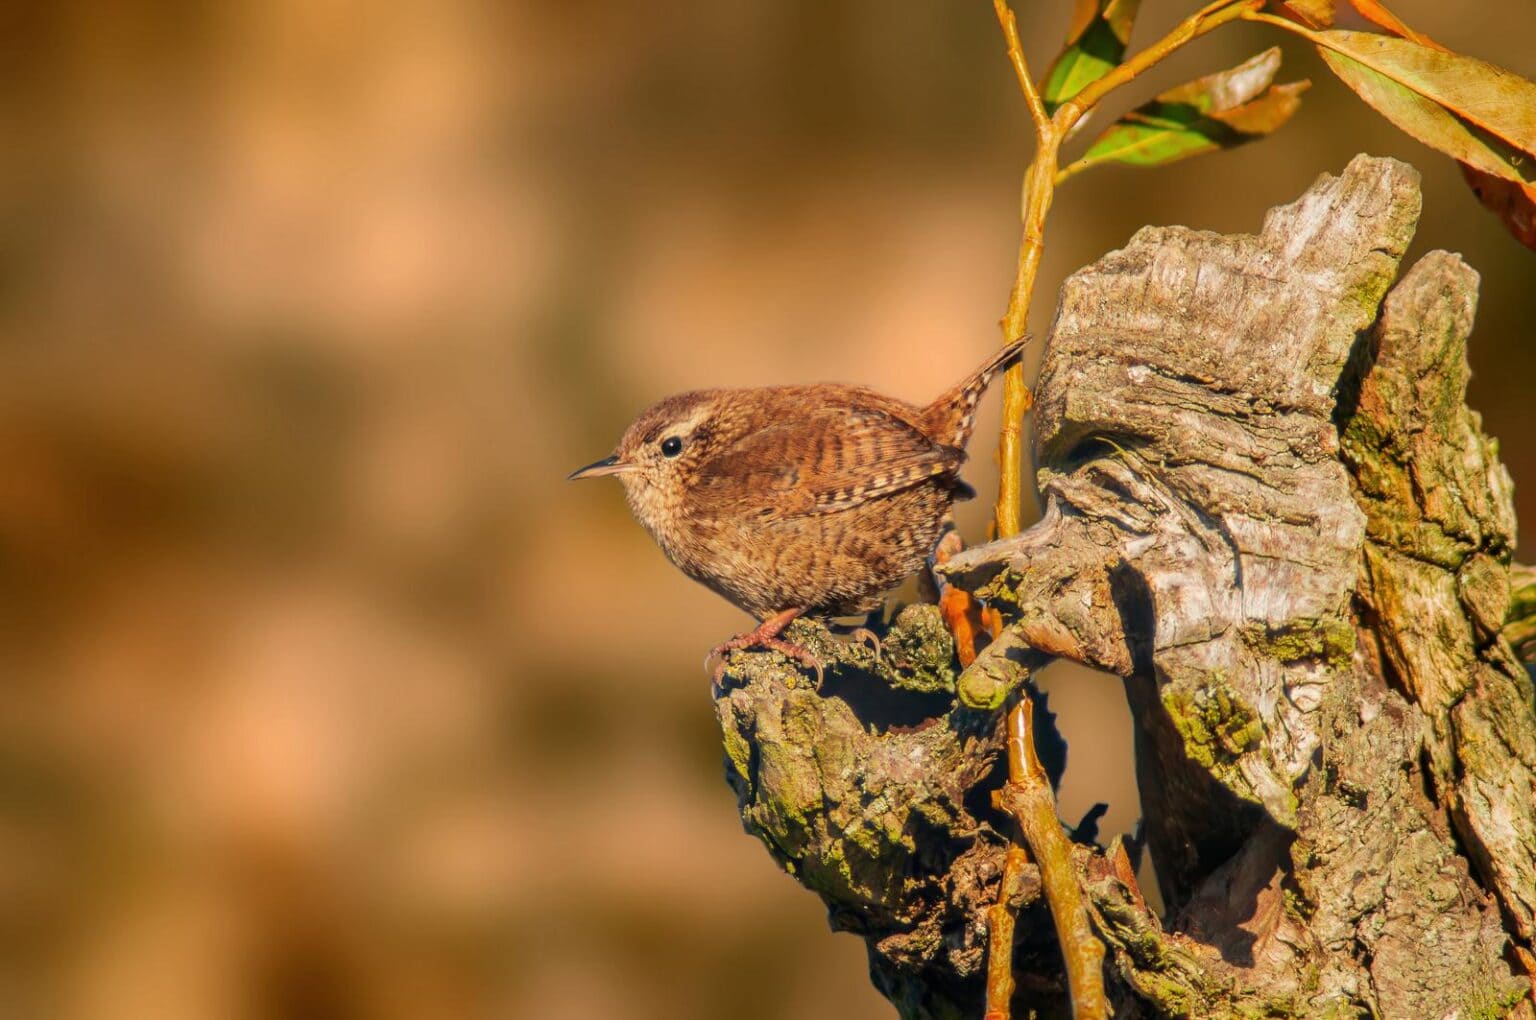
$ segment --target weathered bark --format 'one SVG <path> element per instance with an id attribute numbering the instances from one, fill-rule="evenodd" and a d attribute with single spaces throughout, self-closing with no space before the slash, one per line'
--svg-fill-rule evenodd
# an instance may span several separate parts
<path id="1" fill-rule="evenodd" d="M 881 663 L 866 649 L 830 644 L 814 623 L 795 631 L 824 650 L 829 680 L 820 692 L 776 655 L 739 655 L 718 706 L 744 822 L 789 870 L 828 901 L 834 925 L 866 936 L 874 979 L 905 1016 L 979 1016 L 986 946 L 985 907 L 996 898 L 1006 841 L 987 796 L 999 784 L 1002 708 L 1051 654 L 1121 674 L 1133 714 L 1146 835 L 1168 911 L 1160 920 L 1145 908 L 1119 847 L 1077 855 L 1122 1016 L 1531 1016 L 1523 960 L 1536 932 L 1536 729 L 1531 683 L 1502 632 L 1511 613 L 1513 518 L 1509 480 L 1464 398 L 1476 276 L 1451 254 L 1429 254 L 1392 287 L 1419 214 L 1418 175 L 1400 162 L 1361 158 L 1269 216 L 1259 236 L 1229 236 L 1153 227 L 1065 283 L 1036 394 L 1037 459 L 1046 515 L 1024 535 L 955 556 L 943 572 L 1008 614 L 1010 628 L 958 679 L 935 612 L 915 606 L 898 620 Z M 1017 1010 L 1063 1008 L 1059 960 L 1036 882 L 1024 882 L 1016 940 Z"/>

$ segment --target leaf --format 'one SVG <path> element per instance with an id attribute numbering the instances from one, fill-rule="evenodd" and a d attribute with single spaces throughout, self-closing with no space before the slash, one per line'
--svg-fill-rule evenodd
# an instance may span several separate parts
<path id="1" fill-rule="evenodd" d="M 1209 75 L 1165 92 L 1120 118 L 1095 141 L 1085 155 L 1064 170 L 1063 177 L 1108 161 L 1141 166 L 1161 165 L 1222 148 L 1231 148 L 1267 135 L 1282 126 L 1299 109 L 1300 95 L 1311 85 L 1307 81 L 1271 86 L 1281 60 L 1279 47 L 1273 47 L 1232 69 Z"/>
<path id="2" fill-rule="evenodd" d="M 1257 97 L 1273 80 L 1281 64 L 1281 49 L 1277 46 L 1265 50 L 1235 67 L 1208 75 L 1168 90 L 1158 95 L 1154 102 L 1191 104 L 1199 108 L 1201 113 L 1231 109 Z"/>
<path id="3" fill-rule="evenodd" d="M 1068 34 L 1066 46 L 1048 71 L 1041 95 L 1047 109 L 1050 113 L 1086 86 L 1105 75 L 1123 60 L 1140 0 L 1078 0 Z"/>
<path id="4" fill-rule="evenodd" d="M 1335 0 L 1271 0 L 1271 6 L 1284 16 L 1312 28 L 1326 28 L 1332 26 L 1335 20 Z"/>
<path id="5" fill-rule="evenodd" d="M 1536 186 L 1512 179 L 1502 173 L 1491 173 L 1470 162 L 1457 161 L 1463 176 L 1482 204 L 1499 217 L 1522 244 L 1536 251 Z M 1530 164 L 1536 153 L 1527 148 L 1523 154 L 1497 139 L 1489 140 L 1481 129 L 1465 123 L 1452 114 L 1452 123 L 1446 124 L 1444 118 L 1431 114 L 1430 119 L 1448 127 L 1454 136 L 1469 135 L 1474 149 L 1485 145 L 1492 150 L 1491 157 L 1500 162 L 1513 162 L 1524 180 L 1530 180 Z M 1445 48 L 1430 38 L 1411 29 L 1377 0 L 1349 0 L 1355 9 L 1374 24 L 1397 36 L 1433 50 L 1449 54 Z M 1389 96 L 1394 93 L 1393 83 L 1383 84 L 1376 82 L 1376 87 Z M 1411 105 L 1422 105 L 1409 99 Z M 1410 134 L 1419 135 L 1405 127 Z M 1346 76 L 1346 84 L 1352 84 Z"/>
<path id="6" fill-rule="evenodd" d="M 1408 39 L 1430 48 L 1444 51 L 1445 48 L 1428 37 L 1411 29 L 1393 14 L 1378 0 L 1350 0 L 1351 5 L 1364 17 L 1376 25 L 1397 36 Z"/>
<path id="7" fill-rule="evenodd" d="M 1536 84 L 1478 59 L 1430 48 L 1412 40 L 1362 32 L 1332 30 L 1306 34 L 1317 44 L 1330 69 L 1373 108 L 1414 138 L 1484 172 L 1521 183 L 1536 180 Z"/>
<path id="8" fill-rule="evenodd" d="M 1504 222 L 1514 236 L 1524 245 L 1536 251 L 1536 186 L 1514 182 L 1483 172 L 1463 163 L 1460 168 L 1468 183 L 1481 202 Z"/>

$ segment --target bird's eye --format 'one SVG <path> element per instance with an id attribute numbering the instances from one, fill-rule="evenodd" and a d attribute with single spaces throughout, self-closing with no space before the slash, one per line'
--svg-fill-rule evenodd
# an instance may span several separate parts
<path id="1" fill-rule="evenodd" d="M 683 442 L 681 438 L 674 436 L 664 439 L 660 445 L 661 452 L 668 458 L 676 457 L 682 450 L 683 446 Z"/>

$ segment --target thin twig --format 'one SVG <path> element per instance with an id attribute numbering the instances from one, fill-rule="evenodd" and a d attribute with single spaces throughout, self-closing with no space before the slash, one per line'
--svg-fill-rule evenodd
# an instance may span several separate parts
<path id="1" fill-rule="evenodd" d="M 1036 151 L 1025 178 L 1021 205 L 1022 237 L 1016 278 L 1002 323 L 1005 343 L 1012 343 L 1024 335 L 1027 328 L 1027 312 L 1043 245 L 1043 226 L 1053 187 L 1058 137 L 1028 67 L 1013 13 L 1006 0 L 994 0 L 994 10 L 1005 37 L 1008 55 L 1030 114 L 1036 139 Z M 993 514 L 998 538 L 1008 538 L 1022 530 L 1022 422 L 1032 403 L 1021 362 L 1010 367 L 1004 375 L 1003 411 L 998 454 L 1000 469 L 999 491 Z M 1040 165 L 1049 165 L 1051 170 L 1040 186 Z"/>
<path id="2" fill-rule="evenodd" d="M 1058 934 L 1075 1020 L 1101 1020 L 1109 1015 L 1103 980 L 1104 945 L 1093 931 L 1073 860 L 1071 843 L 1063 832 L 1048 777 L 1033 748 L 1033 703 L 1026 697 L 1011 711 L 1008 720 L 1009 780 L 996 797 L 998 804 L 1012 815 L 1036 865 Z M 1011 958 L 1011 938 L 1007 946 L 993 945 L 992 953 L 1003 951 Z M 989 959 L 989 1010 L 992 1005 L 990 996 L 993 962 Z"/>
<path id="3" fill-rule="evenodd" d="M 1016 918 L 1013 901 L 1021 891 L 1023 875 L 1029 863 L 1029 856 L 1022 847 L 1013 844 L 1007 851 L 998 900 L 988 911 L 989 949 L 986 989 L 986 1007 L 985 1020 L 1010 1020 L 1010 1004 L 1015 985 L 1012 966 L 1012 951 Z"/>
<path id="4" fill-rule="evenodd" d="M 1005 37 L 1008 54 L 1035 127 L 1037 138 L 1050 128 L 1050 118 L 1028 68 L 1018 31 L 1016 19 L 1006 0 L 994 0 L 994 10 Z"/>

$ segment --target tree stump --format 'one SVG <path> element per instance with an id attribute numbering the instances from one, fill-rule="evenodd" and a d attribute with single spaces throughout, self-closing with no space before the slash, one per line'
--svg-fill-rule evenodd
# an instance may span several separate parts
<path id="1" fill-rule="evenodd" d="M 978 1017 L 983 1010 L 988 908 L 997 899 L 1009 824 L 989 802 L 1004 777 L 1002 718 L 1034 669 L 1063 656 L 1122 676 L 1133 717 L 1146 838 L 1167 910 L 1160 919 L 1146 908 L 1122 847 L 1080 846 L 1075 861 L 1106 956 L 1116 1016 L 1531 1017 L 1531 944 L 1536 935 L 1536 726 L 1531 679 L 1502 634 L 1510 610 L 1514 522 L 1509 479 L 1464 398 L 1477 275 L 1454 255 L 1433 251 L 1393 284 L 1420 214 L 1418 173 L 1397 161 L 1357 157 L 1339 177 L 1324 176 L 1295 203 L 1272 210 L 1258 236 L 1225 236 L 1179 228 L 1149 228 L 1064 283 L 1036 394 L 1036 457 L 1044 517 L 1023 535 L 960 553 L 940 568 L 947 578 L 1003 612 L 1009 626 L 962 676 L 934 607 L 907 607 L 885 637 L 883 653 L 833 640 L 818 623 L 798 622 L 794 633 L 828 663 L 824 686 L 775 653 L 737 653 L 716 705 L 743 822 L 785 869 L 827 901 L 833 926 L 865 937 L 874 981 L 904 1017 Z M 1017 890 L 1014 1015 L 1066 1013 L 1059 948 L 1034 875 Z"/>

